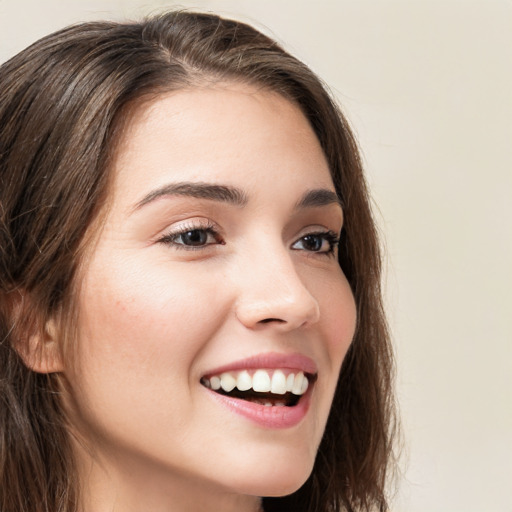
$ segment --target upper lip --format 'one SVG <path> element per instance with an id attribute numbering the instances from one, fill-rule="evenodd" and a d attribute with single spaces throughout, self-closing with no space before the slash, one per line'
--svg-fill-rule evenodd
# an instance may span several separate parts
<path id="1" fill-rule="evenodd" d="M 207 371 L 203 376 L 216 375 L 226 372 L 248 369 L 290 369 L 302 371 L 303 373 L 316 374 L 318 370 L 315 362 L 310 358 L 302 354 L 296 353 L 287 354 L 275 352 L 269 352 L 249 357 L 245 359 L 234 361 Z"/>

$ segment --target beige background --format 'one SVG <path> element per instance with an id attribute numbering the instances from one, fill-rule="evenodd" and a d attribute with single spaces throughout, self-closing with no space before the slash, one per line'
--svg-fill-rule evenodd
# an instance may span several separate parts
<path id="1" fill-rule="evenodd" d="M 512 2 L 508 0 L 454 1 L 414 0 L 402 1 L 197 0 L 179 5 L 208 9 L 251 21 L 286 43 L 287 47 L 314 68 L 331 86 L 351 120 L 361 144 L 387 248 L 387 299 L 399 366 L 398 389 L 404 421 L 405 449 L 402 463 L 403 479 L 393 507 L 394 512 L 512 512 L 512 205 Z M 168 1 L 112 0 L 0 0 L 0 57 L 2 61 L 42 35 L 71 22 L 100 18 L 136 17 L 174 4 Z"/>

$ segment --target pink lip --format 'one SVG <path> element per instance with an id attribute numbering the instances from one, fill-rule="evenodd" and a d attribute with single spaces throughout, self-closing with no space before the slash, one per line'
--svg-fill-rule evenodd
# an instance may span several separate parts
<path id="1" fill-rule="evenodd" d="M 204 376 L 217 375 L 226 372 L 247 369 L 289 369 L 298 370 L 310 374 L 316 374 L 318 370 L 314 361 L 310 358 L 301 354 L 296 353 L 292 354 L 285 354 L 273 352 L 261 354 L 241 360 L 232 362 L 207 372 Z"/>
<path id="2" fill-rule="evenodd" d="M 290 428 L 300 423 L 308 412 L 311 399 L 311 386 L 294 407 L 278 407 L 274 406 L 270 407 L 240 399 L 217 393 L 209 389 L 204 388 L 212 397 L 233 412 L 242 416 L 263 427 L 271 429 L 281 429 Z"/>
<path id="3" fill-rule="evenodd" d="M 240 415 L 265 428 L 276 429 L 290 428 L 298 424 L 306 415 L 309 409 L 314 380 L 311 380 L 309 388 L 296 405 L 292 407 L 265 406 L 260 404 L 220 394 L 210 389 L 204 388 L 212 397 L 233 412 Z M 218 375 L 224 372 L 255 369 L 286 369 L 297 370 L 312 375 L 316 375 L 318 371 L 316 363 L 310 358 L 298 353 L 288 354 L 269 352 L 226 364 L 213 369 L 204 374 L 204 376 Z"/>

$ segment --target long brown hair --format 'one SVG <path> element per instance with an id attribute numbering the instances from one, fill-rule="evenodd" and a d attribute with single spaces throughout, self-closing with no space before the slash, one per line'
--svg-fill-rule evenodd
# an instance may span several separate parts
<path id="1" fill-rule="evenodd" d="M 109 158 L 114 150 L 116 135 L 129 106 L 142 97 L 180 89 L 206 81 L 237 81 L 254 84 L 278 93 L 298 105 L 314 129 L 329 162 L 334 184 L 343 204 L 345 219 L 339 261 L 352 287 L 359 315 L 355 338 L 344 361 L 329 420 L 311 476 L 299 490 L 290 496 L 262 500 L 266 511 L 300 511 L 317 512 L 388 510 L 385 483 L 391 466 L 394 419 L 392 384 L 392 356 L 381 300 L 379 246 L 357 146 L 347 122 L 318 78 L 302 63 L 284 51 L 277 43 L 246 24 L 206 14 L 176 11 L 131 24 L 103 22 L 80 24 L 47 36 L 12 58 L 0 68 L 0 510 L 12 512 L 75 512 L 78 507 L 78 486 L 56 374 L 36 373 L 25 366 L 16 348 L 52 316 L 69 317 L 73 307 L 73 289 L 84 241 L 108 196 Z"/>

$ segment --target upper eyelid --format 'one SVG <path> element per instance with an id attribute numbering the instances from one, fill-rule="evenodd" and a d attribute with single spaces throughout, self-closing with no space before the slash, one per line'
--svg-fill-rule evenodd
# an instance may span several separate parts
<path id="1" fill-rule="evenodd" d="M 177 223 L 179 225 L 174 228 L 168 228 L 163 232 L 168 235 L 178 234 L 193 230 L 208 230 L 220 234 L 221 230 L 217 224 L 209 220 L 205 220 L 203 221 L 185 221 Z M 339 237 L 341 233 L 341 230 L 335 230 L 322 226 L 310 226 L 300 230 L 300 235 L 295 235 L 294 240 L 296 241 L 307 235 L 325 235 L 330 234 Z"/>
<path id="2" fill-rule="evenodd" d="M 174 229 L 166 232 L 155 241 L 158 243 L 165 243 L 169 245 L 174 245 L 182 249 L 190 249 L 198 250 L 209 247 L 213 245 L 225 245 L 223 238 L 220 234 L 214 223 L 210 220 L 198 221 L 186 221 L 181 225 Z M 322 236 L 329 241 L 331 247 L 330 251 L 317 252 L 317 254 L 326 254 L 332 251 L 333 248 L 338 245 L 340 238 L 340 234 L 326 227 L 304 228 L 303 233 L 295 237 L 291 243 L 291 248 L 306 236 Z M 217 243 L 213 243 L 197 246 L 189 246 L 175 242 L 172 239 L 190 231 L 195 231 L 195 230 L 208 232 L 215 238 Z"/>
<path id="3" fill-rule="evenodd" d="M 168 235 L 179 234 L 183 232 L 194 230 L 211 230 L 219 234 L 220 230 L 218 225 L 214 222 L 209 219 L 204 218 L 202 219 L 188 219 L 174 223 L 163 230 L 162 230 L 164 235 Z"/>
<path id="4" fill-rule="evenodd" d="M 327 240 L 330 245 L 332 249 L 337 246 L 340 242 L 340 234 L 332 230 L 329 229 L 324 231 L 324 230 L 308 232 L 301 236 L 297 238 L 293 245 L 297 243 L 307 236 L 323 236 L 325 240 Z M 322 252 L 321 254 L 326 252 Z M 314 252 L 316 251 L 311 251 Z"/>
<path id="5" fill-rule="evenodd" d="M 191 225 L 189 226 L 184 226 L 172 231 L 165 232 L 155 240 L 156 244 L 161 244 L 169 247 L 173 247 L 175 250 L 195 252 L 208 248 L 214 247 L 220 245 L 224 245 L 223 239 L 214 228 L 206 226 L 195 226 Z M 189 231 L 205 231 L 214 238 L 215 242 L 211 242 L 204 245 L 189 245 L 177 242 L 176 239 Z"/>
<path id="6" fill-rule="evenodd" d="M 300 230 L 298 236 L 296 236 L 295 241 L 297 241 L 305 236 L 312 235 L 333 235 L 339 240 L 341 235 L 342 229 L 333 229 L 321 224 L 315 224 L 306 227 Z"/>
<path id="7" fill-rule="evenodd" d="M 222 228 L 217 223 L 206 217 L 198 217 L 191 219 L 184 219 L 174 223 L 162 230 L 166 234 L 177 234 L 191 230 L 211 230 L 219 234 L 223 232 Z M 298 234 L 294 235 L 295 240 L 297 240 L 304 236 L 315 234 L 321 235 L 331 233 L 339 237 L 343 229 L 333 229 L 321 224 L 315 224 L 317 223 L 299 229 Z"/>

